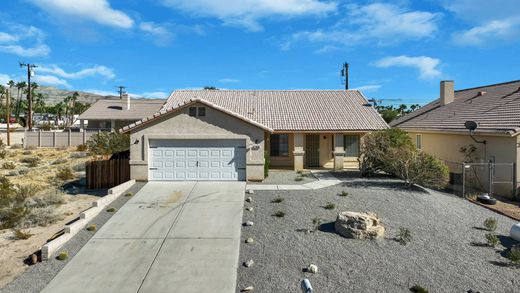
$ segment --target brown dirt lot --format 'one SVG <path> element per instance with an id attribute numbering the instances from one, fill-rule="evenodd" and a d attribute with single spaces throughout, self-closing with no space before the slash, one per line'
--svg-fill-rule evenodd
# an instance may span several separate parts
<path id="1" fill-rule="evenodd" d="M 0 176 L 6 176 L 13 184 L 30 185 L 32 189 L 38 190 L 37 195 L 57 195 L 63 199 L 63 203 L 51 207 L 57 217 L 55 222 L 46 226 L 27 227 L 24 231 L 34 235 L 26 240 L 14 240 L 13 233 L 10 229 L 0 230 L 0 289 L 14 279 L 28 267 L 23 261 L 33 253 L 39 250 L 43 244 L 56 233 L 60 231 L 66 223 L 78 217 L 80 212 L 90 207 L 92 203 L 98 196 L 106 194 L 106 190 L 88 191 L 84 189 L 84 164 L 90 158 L 75 151 L 75 148 L 63 149 L 38 149 L 34 150 L 12 149 L 7 148 L 8 153 L 5 159 L 0 159 Z M 63 167 L 70 167 L 74 173 L 74 179 L 64 181 L 56 178 L 56 173 Z M 27 163 L 22 163 L 21 159 L 26 157 L 38 157 L 42 161 L 35 167 L 29 167 Z M 6 169 L 2 166 L 8 161 L 15 165 L 15 169 Z"/>

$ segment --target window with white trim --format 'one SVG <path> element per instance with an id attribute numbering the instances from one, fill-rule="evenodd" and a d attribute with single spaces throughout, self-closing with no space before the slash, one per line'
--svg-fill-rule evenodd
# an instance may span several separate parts
<path id="1" fill-rule="evenodd" d="M 284 157 L 289 155 L 289 135 L 287 134 L 273 134 L 270 138 L 270 156 L 277 157 Z"/>

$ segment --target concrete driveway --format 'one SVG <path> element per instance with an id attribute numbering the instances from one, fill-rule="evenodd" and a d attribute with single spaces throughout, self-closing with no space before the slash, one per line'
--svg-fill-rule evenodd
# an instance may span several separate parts
<path id="1" fill-rule="evenodd" d="M 176 292 L 180 293 L 201 292 L 235 292 L 245 185 L 245 182 L 149 182 L 110 219 L 47 286 L 42 292 Z"/>

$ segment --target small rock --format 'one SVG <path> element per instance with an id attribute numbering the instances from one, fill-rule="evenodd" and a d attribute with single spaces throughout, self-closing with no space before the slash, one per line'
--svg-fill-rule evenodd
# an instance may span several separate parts
<path id="1" fill-rule="evenodd" d="M 255 262 L 251 259 L 247 261 L 242 264 L 246 267 L 251 267 L 254 263 Z"/>
<path id="2" fill-rule="evenodd" d="M 318 267 L 316 265 L 312 264 L 310 264 L 307 269 L 307 273 L 308 272 L 315 274 L 318 272 Z"/>
<path id="3" fill-rule="evenodd" d="M 246 211 L 253 211 L 253 207 L 246 207 Z"/>
<path id="4" fill-rule="evenodd" d="M 250 189 L 248 189 L 247 192 L 249 194 L 254 194 L 254 190 Z"/>
<path id="5" fill-rule="evenodd" d="M 243 226 L 252 226 L 255 224 L 251 221 L 246 221 L 248 222 L 243 223 Z"/>
<path id="6" fill-rule="evenodd" d="M 245 243 L 250 243 L 248 244 L 253 243 L 254 243 L 254 242 L 253 238 L 247 238 L 245 241 Z"/>
<path id="7" fill-rule="evenodd" d="M 254 287 L 253 286 L 249 286 L 244 288 L 240 291 L 243 292 L 249 292 L 254 290 Z"/>
<path id="8" fill-rule="evenodd" d="M 31 264 L 33 265 L 37 263 L 38 262 L 38 258 L 36 254 L 32 254 L 31 257 Z"/>
<path id="9" fill-rule="evenodd" d="M 248 197 L 247 199 L 246 197 L 246 202 L 252 202 L 252 200 L 253 202 L 252 197 Z"/>

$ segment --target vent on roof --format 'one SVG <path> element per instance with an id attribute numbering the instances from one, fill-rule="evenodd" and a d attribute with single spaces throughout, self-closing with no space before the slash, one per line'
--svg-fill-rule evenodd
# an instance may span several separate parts
<path id="1" fill-rule="evenodd" d="M 124 109 L 123 108 L 122 106 L 108 106 L 109 109 L 120 110 Z"/>
<path id="2" fill-rule="evenodd" d="M 479 96 L 482 96 L 488 93 L 485 91 L 481 91 L 480 92 L 479 91 L 477 95 Z"/>

